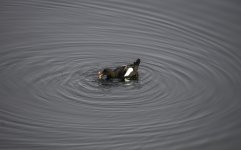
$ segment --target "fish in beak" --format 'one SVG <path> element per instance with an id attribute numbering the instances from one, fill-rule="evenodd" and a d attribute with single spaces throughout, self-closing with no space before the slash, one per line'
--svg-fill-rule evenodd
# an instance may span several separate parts
<path id="1" fill-rule="evenodd" d="M 98 77 L 99 79 L 103 79 L 103 73 L 99 71 L 98 73 Z"/>

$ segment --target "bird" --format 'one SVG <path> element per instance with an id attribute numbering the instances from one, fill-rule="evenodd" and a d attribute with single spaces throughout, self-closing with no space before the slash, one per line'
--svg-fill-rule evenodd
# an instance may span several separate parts
<path id="1" fill-rule="evenodd" d="M 133 80 L 138 80 L 139 75 L 138 72 L 139 65 L 141 61 L 139 58 L 136 61 L 131 64 L 120 66 L 114 69 L 106 68 L 102 69 L 104 70 L 98 72 L 98 77 L 100 80 L 104 80 L 119 79 L 122 81 L 127 82 Z"/>

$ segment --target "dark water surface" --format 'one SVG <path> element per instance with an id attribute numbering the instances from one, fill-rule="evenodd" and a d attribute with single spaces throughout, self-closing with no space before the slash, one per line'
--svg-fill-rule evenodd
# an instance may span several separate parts
<path id="1" fill-rule="evenodd" d="M 241 3 L 236 0 L 225 1 L 221 0 L 200 1 L 178 0 L 159 1 L 155 0 L 78 0 L 44 0 L 40 1 L 34 0 L 2 0 L 0 7 L 0 139 L 0 149 L 7 150 L 20 149 L 25 150 L 112 150 L 241 150 L 241 23 Z M 97 71 L 105 67 L 112 67 L 130 63 L 139 57 L 142 61 L 140 67 L 140 78 L 139 82 L 123 83 L 102 83 L 97 80 Z"/>

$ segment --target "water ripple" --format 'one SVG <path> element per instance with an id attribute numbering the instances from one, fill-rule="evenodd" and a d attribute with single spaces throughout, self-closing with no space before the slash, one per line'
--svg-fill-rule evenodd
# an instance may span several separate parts
<path id="1" fill-rule="evenodd" d="M 45 0 L 40 2 L 29 0 L 23 2 L 13 1 L 3 1 L 0 11 L 1 24 L 0 81 L 0 120 L 0 148 L 5 149 L 125 149 L 227 149 L 234 147 L 238 149 L 240 145 L 238 140 L 241 134 L 240 125 L 240 91 L 241 85 L 240 32 L 240 4 L 234 1 L 227 2 L 221 1 L 191 3 L 186 1 L 172 1 L 168 2 L 148 1 L 73 1 L 51 1 Z M 114 67 L 131 63 L 138 58 L 142 59 L 139 69 L 141 79 L 128 83 L 114 82 L 102 82 L 97 79 L 97 72 L 106 67 Z"/>

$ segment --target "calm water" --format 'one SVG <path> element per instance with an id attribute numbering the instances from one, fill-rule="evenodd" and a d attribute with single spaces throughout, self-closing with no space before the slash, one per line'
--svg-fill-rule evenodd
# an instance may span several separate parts
<path id="1" fill-rule="evenodd" d="M 236 0 L 225 1 L 221 0 L 204 1 L 172 0 L 165 1 L 151 0 L 105 0 L 101 1 L 97 0 L 44 0 L 40 1 L 32 0 L 2 0 L 0 8 L 0 140 L 0 149 L 7 150 L 23 149 L 27 150 L 141 150 L 241 150 L 241 49 L 241 3 Z M 141 58 L 140 70 L 140 78 L 138 82 L 124 83 L 112 82 L 98 82 L 97 77 L 97 72 L 104 67 L 113 67 L 133 62 L 136 58 Z"/>

